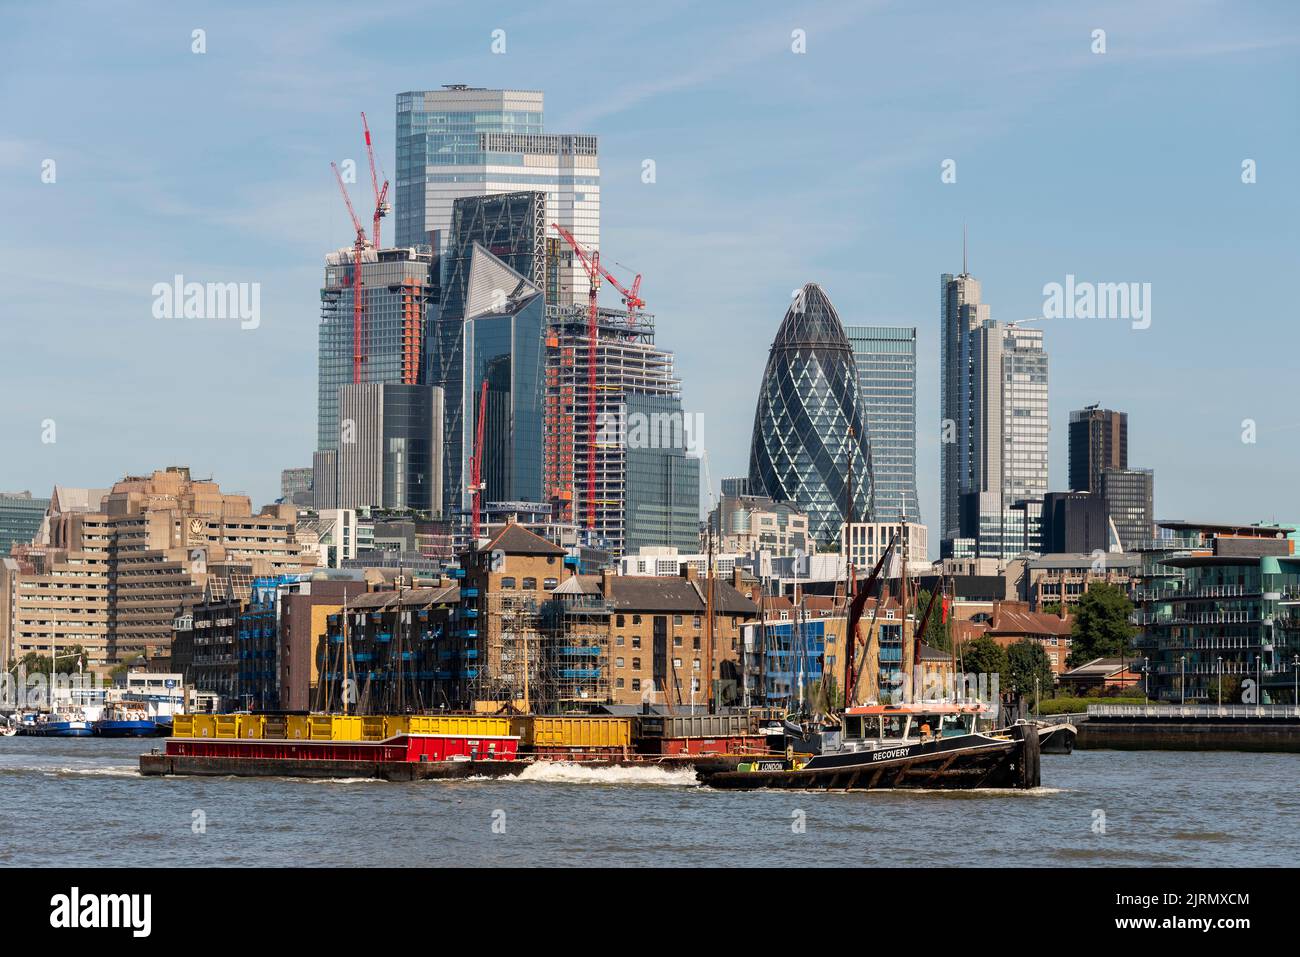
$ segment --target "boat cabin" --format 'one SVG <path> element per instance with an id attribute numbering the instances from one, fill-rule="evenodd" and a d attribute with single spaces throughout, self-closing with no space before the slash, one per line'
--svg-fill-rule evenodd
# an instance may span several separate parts
<path id="1" fill-rule="evenodd" d="M 844 727 L 843 738 L 846 745 L 856 742 L 858 746 L 909 743 L 946 738 L 973 733 L 977 730 L 977 719 L 982 710 L 978 706 L 933 703 L 926 705 L 870 705 L 849 709 L 843 716 Z"/>

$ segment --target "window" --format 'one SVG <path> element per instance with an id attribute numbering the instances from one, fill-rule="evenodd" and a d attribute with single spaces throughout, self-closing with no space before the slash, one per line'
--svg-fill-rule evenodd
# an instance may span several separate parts
<path id="1" fill-rule="evenodd" d="M 516 579 L 513 577 L 503 577 L 501 580 L 501 589 L 506 590 L 512 590 L 516 588 Z"/>
<path id="2" fill-rule="evenodd" d="M 641 667 L 641 658 L 632 658 L 632 669 L 640 671 Z"/>
<path id="3" fill-rule="evenodd" d="M 624 678 L 620 677 L 616 679 L 616 688 L 621 690 L 625 687 L 625 682 Z"/>
<path id="4" fill-rule="evenodd" d="M 622 657 L 616 657 L 616 667 L 623 668 L 625 659 Z"/>
<path id="5" fill-rule="evenodd" d="M 634 678 L 632 681 L 632 691 L 641 691 L 641 680 L 638 678 Z"/>
<path id="6" fill-rule="evenodd" d="M 622 613 L 616 616 L 616 626 L 620 628 L 625 627 L 625 617 Z"/>
<path id="7" fill-rule="evenodd" d="M 700 670 L 701 664 L 700 659 L 697 658 L 693 660 L 693 670 L 697 671 Z"/>
<path id="8" fill-rule="evenodd" d="M 638 636 L 634 636 L 632 640 L 632 647 L 635 649 L 641 649 L 641 638 Z"/>
<path id="9" fill-rule="evenodd" d="M 522 586 L 523 590 L 535 590 L 537 586 L 537 579 L 534 577 L 527 577 L 523 579 Z"/>
<path id="10" fill-rule="evenodd" d="M 546 577 L 543 583 L 544 590 L 554 590 L 558 585 L 558 579 L 553 577 Z"/>
<path id="11" fill-rule="evenodd" d="M 681 647 L 683 643 L 683 638 L 679 635 L 675 635 L 674 638 L 673 643 L 675 647 Z"/>
<path id="12" fill-rule="evenodd" d="M 683 624 L 683 616 L 680 614 L 675 614 L 673 620 L 673 625 L 679 626 Z"/>
<path id="13" fill-rule="evenodd" d="M 693 626 L 697 629 L 701 627 L 701 620 L 700 616 L 694 616 L 693 621 Z"/>
<path id="14" fill-rule="evenodd" d="M 673 666 L 676 668 L 682 668 L 682 658 L 673 658 Z"/>
<path id="15" fill-rule="evenodd" d="M 620 647 L 624 646 L 625 642 L 625 636 L 621 634 L 616 636 L 616 640 L 615 644 Z"/>
<path id="16" fill-rule="evenodd" d="M 638 614 L 633 614 L 633 625 L 641 624 L 641 616 Z"/>
<path id="17" fill-rule="evenodd" d="M 701 640 L 699 636 L 695 636 L 693 640 L 693 649 L 698 651 L 701 647 Z"/>

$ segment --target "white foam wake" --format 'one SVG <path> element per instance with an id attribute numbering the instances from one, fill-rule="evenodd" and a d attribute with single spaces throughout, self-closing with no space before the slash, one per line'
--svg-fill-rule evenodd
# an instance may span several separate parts
<path id="1" fill-rule="evenodd" d="M 660 766 L 586 765 L 554 761 L 539 761 L 529 766 L 516 779 L 521 781 L 570 784 L 635 785 L 678 787 L 692 787 L 698 784 L 696 773 L 692 768 L 667 768 Z"/>

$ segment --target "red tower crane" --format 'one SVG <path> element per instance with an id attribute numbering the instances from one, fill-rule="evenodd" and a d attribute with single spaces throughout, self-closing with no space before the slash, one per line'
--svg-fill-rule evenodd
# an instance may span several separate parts
<path id="1" fill-rule="evenodd" d="M 376 165 L 373 150 L 372 140 L 365 113 L 361 112 L 361 116 L 372 184 L 375 197 L 375 207 L 373 215 L 372 238 L 372 244 L 376 250 L 381 249 L 381 219 L 391 212 L 392 206 L 386 198 L 390 183 L 385 176 L 381 189 L 379 182 L 379 177 L 376 173 Z"/>
<path id="2" fill-rule="evenodd" d="M 600 264 L 599 251 L 587 251 L 570 232 L 558 224 L 551 225 L 574 251 L 589 278 L 588 331 L 588 381 L 587 400 L 588 448 L 586 474 L 587 498 L 587 529 L 595 529 L 595 458 L 597 406 L 596 391 L 597 338 L 598 334 L 597 314 L 597 298 L 599 285 L 602 278 L 610 282 L 620 293 L 631 320 L 635 319 L 636 311 L 646 305 L 639 295 L 641 274 L 637 274 L 630 290 L 626 288 Z"/>
<path id="3" fill-rule="evenodd" d="M 361 371 L 364 358 L 363 331 L 362 280 L 362 263 L 363 253 L 368 244 L 366 238 L 364 228 L 354 212 L 346 187 L 336 164 L 332 162 L 331 167 L 334 173 L 356 232 L 354 246 L 352 286 L 353 292 L 353 384 L 361 383 Z"/>
<path id="4" fill-rule="evenodd" d="M 471 545 L 476 545 L 480 535 L 481 523 L 481 499 L 485 484 L 482 479 L 482 464 L 488 383 L 486 379 L 482 382 L 476 425 L 476 435 L 471 468 L 471 479 L 468 487 L 472 500 Z"/>

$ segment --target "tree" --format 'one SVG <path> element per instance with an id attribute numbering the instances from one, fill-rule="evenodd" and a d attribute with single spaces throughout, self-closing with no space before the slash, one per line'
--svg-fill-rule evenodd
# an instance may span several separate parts
<path id="1" fill-rule="evenodd" d="M 1007 689 L 1023 694 L 1041 693 L 1052 689 L 1054 685 L 1054 678 L 1048 657 L 1040 642 L 1030 639 L 1024 639 L 1010 645 L 1006 650 L 1008 661 L 1008 670 L 1005 677 Z"/>
<path id="2" fill-rule="evenodd" d="M 962 645 L 961 653 L 962 661 L 966 671 L 978 674 L 998 674 L 1001 682 L 1005 680 L 1009 667 L 1007 652 L 988 636 L 981 636 Z"/>
<path id="3" fill-rule="evenodd" d="M 56 674 L 73 674 L 78 672 L 80 663 L 84 668 L 86 652 L 80 644 L 56 650 Z M 9 669 L 14 672 L 20 666 L 29 674 L 42 674 L 49 675 L 51 670 L 51 660 L 49 654 L 42 654 L 35 652 L 29 652 Z"/>
<path id="4" fill-rule="evenodd" d="M 1081 598 L 1076 611 L 1072 628 L 1072 649 L 1068 662 L 1074 668 L 1096 658 L 1118 657 L 1126 653 L 1135 630 L 1128 620 L 1134 606 L 1123 590 L 1114 584 L 1095 581 Z"/>
<path id="5" fill-rule="evenodd" d="M 922 639 L 925 643 L 940 651 L 948 651 L 952 648 L 951 629 L 951 623 L 942 621 L 942 595 L 936 601 Z M 920 589 L 917 594 L 916 608 L 915 612 L 918 624 L 930 602 L 931 594 L 928 590 Z"/>

